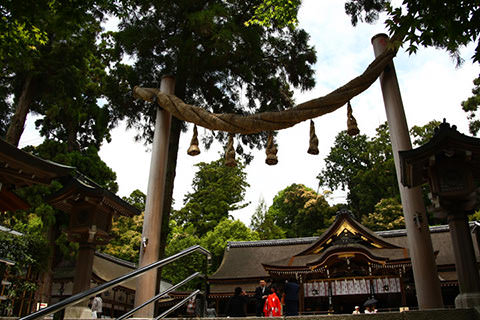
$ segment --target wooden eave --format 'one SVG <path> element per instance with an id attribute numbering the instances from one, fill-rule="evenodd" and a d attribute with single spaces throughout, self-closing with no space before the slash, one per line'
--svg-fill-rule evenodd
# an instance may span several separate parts
<path id="1" fill-rule="evenodd" d="M 14 146 L 0 139 L 0 181 L 5 184 L 10 184 L 16 187 L 22 187 L 34 184 L 49 184 L 54 179 L 67 176 L 74 172 L 75 168 L 63 165 L 43 159 L 21 150 Z"/>
<path id="2" fill-rule="evenodd" d="M 328 260 L 335 259 L 341 259 L 346 257 L 350 257 L 354 258 L 358 256 L 366 257 L 367 262 L 380 264 L 384 265 L 388 263 L 389 258 L 384 257 L 376 256 L 367 250 L 358 250 L 360 249 L 352 250 L 342 250 L 336 249 L 329 252 L 325 252 L 318 260 L 308 263 L 307 265 L 311 270 L 315 269 L 320 266 L 327 265 Z"/>
<path id="3" fill-rule="evenodd" d="M 0 211 L 7 211 L 26 210 L 30 207 L 28 203 L 27 203 L 15 194 L 5 189 L 0 186 Z"/>
<path id="4" fill-rule="evenodd" d="M 475 175 L 480 175 L 480 139 L 464 135 L 458 132 L 455 126 L 450 127 L 449 123 L 443 122 L 440 126 L 431 140 L 425 144 L 417 148 L 409 150 L 401 151 L 399 153 L 401 169 L 401 181 L 404 186 L 411 187 L 417 186 L 422 184 L 428 182 L 428 175 L 426 171 L 429 166 L 430 157 L 445 150 L 457 151 L 456 150 L 468 151 L 471 153 L 469 163 Z"/>

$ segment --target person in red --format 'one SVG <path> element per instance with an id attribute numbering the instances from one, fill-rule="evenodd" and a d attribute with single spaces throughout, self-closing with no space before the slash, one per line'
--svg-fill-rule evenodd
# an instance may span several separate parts
<path id="1" fill-rule="evenodd" d="M 276 293 L 276 289 L 273 285 L 271 288 L 271 293 L 267 298 L 265 302 L 264 309 L 265 318 L 266 317 L 279 317 L 282 315 L 280 299 L 278 297 Z"/>

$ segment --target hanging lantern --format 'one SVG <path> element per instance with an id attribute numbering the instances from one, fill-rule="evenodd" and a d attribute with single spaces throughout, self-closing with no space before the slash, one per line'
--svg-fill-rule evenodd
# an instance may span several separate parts
<path id="1" fill-rule="evenodd" d="M 229 138 L 226 149 L 225 158 L 225 165 L 229 167 L 236 167 L 235 152 L 233 145 L 233 134 L 229 134 Z"/>
<path id="2" fill-rule="evenodd" d="M 187 154 L 191 156 L 195 156 L 199 154 L 200 154 L 200 150 L 198 146 L 198 137 L 197 139 L 198 134 L 197 127 L 195 123 L 193 130 L 193 135 L 191 141 L 190 146 L 187 151 Z"/>
<path id="3" fill-rule="evenodd" d="M 358 134 L 359 134 L 360 130 L 358 128 L 356 120 L 353 115 L 351 106 L 350 101 L 348 101 L 347 106 L 347 132 L 350 136 L 354 136 Z"/>
<path id="4" fill-rule="evenodd" d="M 273 136 L 272 132 L 270 132 L 268 137 L 266 149 L 266 155 L 267 155 L 266 159 L 266 163 L 269 165 L 276 165 L 278 162 L 277 155 L 276 157 L 277 151 L 277 149 L 275 145 L 273 140 Z"/>
<path id="5" fill-rule="evenodd" d="M 319 142 L 317 137 L 315 133 L 315 126 L 313 120 L 310 120 L 310 133 L 309 148 L 307 152 L 308 153 L 314 155 L 315 155 L 319 154 L 318 143 Z"/>

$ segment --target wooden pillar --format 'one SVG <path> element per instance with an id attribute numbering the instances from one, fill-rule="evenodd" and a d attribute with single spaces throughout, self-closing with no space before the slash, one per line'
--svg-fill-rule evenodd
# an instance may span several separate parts
<path id="1" fill-rule="evenodd" d="M 79 250 L 75 269 L 73 289 L 72 292 L 74 294 L 84 291 L 90 288 L 91 277 L 92 273 L 95 244 L 90 243 L 86 242 L 79 242 Z"/>
<path id="2" fill-rule="evenodd" d="M 455 304 L 456 308 L 469 308 L 477 306 L 480 306 L 480 277 L 475 254 L 467 215 L 462 212 L 455 214 L 448 214 L 448 221 L 452 242 L 452 246 L 455 258 L 456 273 L 457 275 L 459 285 L 460 293 L 455 300 Z"/>
<path id="3" fill-rule="evenodd" d="M 407 305 L 406 296 L 404 280 L 404 277 L 401 272 L 400 274 L 399 281 L 400 281 L 401 299 L 401 306 L 404 307 Z"/>
<path id="4" fill-rule="evenodd" d="M 305 293 L 304 289 L 305 285 L 304 286 L 304 281 L 303 277 L 300 277 L 299 286 L 300 284 L 299 291 L 299 315 L 303 314 L 305 309 Z"/>
<path id="5" fill-rule="evenodd" d="M 153 263 L 159 260 L 159 257 L 163 208 L 169 140 L 171 123 L 171 114 L 157 106 L 155 129 L 153 142 L 147 193 L 142 234 L 142 243 L 140 251 L 140 255 L 139 268 Z M 156 294 L 157 280 L 157 270 L 151 270 L 137 278 L 135 301 L 135 306 L 138 306 L 150 299 Z M 174 94 L 175 81 L 173 77 L 167 76 L 162 78 L 160 89 L 162 93 Z M 151 318 L 154 316 L 154 304 L 150 304 L 137 312 L 134 317 Z"/>
<path id="6" fill-rule="evenodd" d="M 408 188 L 401 185 L 401 171 L 398 152 L 412 149 L 409 133 L 398 83 L 393 62 L 391 62 L 380 76 L 380 80 L 388 123 L 397 176 L 405 220 L 410 255 L 412 263 L 418 304 L 420 309 L 427 309 L 442 308 L 443 304 L 436 263 L 431 240 L 430 232 L 428 226 L 425 208 L 420 187 Z M 376 57 L 385 51 L 389 42 L 388 36 L 384 34 L 378 34 L 371 39 Z"/>

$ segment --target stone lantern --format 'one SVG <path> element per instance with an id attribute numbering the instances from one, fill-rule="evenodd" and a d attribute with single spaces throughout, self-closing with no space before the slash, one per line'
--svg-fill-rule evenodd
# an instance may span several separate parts
<path id="1" fill-rule="evenodd" d="M 444 121 L 435 131 L 434 137 L 426 144 L 418 148 L 399 152 L 401 164 L 401 183 L 407 187 L 414 187 L 428 182 L 431 190 L 430 196 L 436 216 L 448 219 L 451 237 L 454 251 L 457 277 L 459 283 L 460 293 L 454 301 L 457 308 L 480 306 L 480 278 L 468 221 L 468 214 L 473 213 L 477 200 L 477 186 L 480 179 L 480 139 L 466 136 L 458 132 L 455 126 L 451 126 Z"/>

